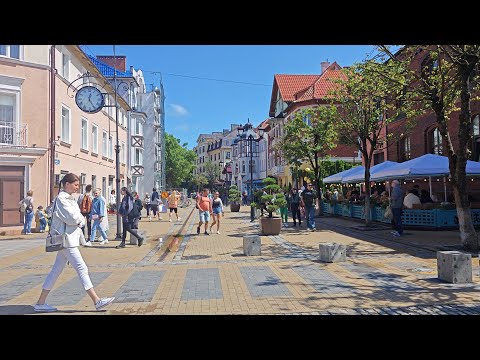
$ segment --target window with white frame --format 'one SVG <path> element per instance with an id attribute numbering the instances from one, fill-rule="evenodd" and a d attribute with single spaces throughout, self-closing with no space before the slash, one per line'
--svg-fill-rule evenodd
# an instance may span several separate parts
<path id="1" fill-rule="evenodd" d="M 109 159 L 113 159 L 113 137 L 110 135 L 108 139 L 108 155 Z"/>
<path id="2" fill-rule="evenodd" d="M 126 163 L 125 154 L 125 142 L 122 141 L 121 146 L 121 154 L 120 158 L 122 163 Z"/>
<path id="3" fill-rule="evenodd" d="M 135 148 L 134 165 L 143 165 L 143 154 L 141 149 L 137 148 Z"/>
<path id="4" fill-rule="evenodd" d="M 92 124 L 92 140 L 91 138 L 92 144 L 92 153 L 98 154 L 98 126 L 94 124 Z"/>
<path id="5" fill-rule="evenodd" d="M 140 119 L 135 119 L 135 135 L 142 135 L 143 131 L 142 127 L 142 123 Z"/>
<path id="6" fill-rule="evenodd" d="M 81 148 L 85 150 L 88 150 L 88 122 L 86 119 L 82 118 L 81 121 Z"/>
<path id="7" fill-rule="evenodd" d="M 66 54 L 62 54 L 62 76 L 67 80 L 69 80 L 70 64 L 70 57 Z"/>
<path id="8" fill-rule="evenodd" d="M 15 113 L 16 98 L 12 95 L 0 93 L 0 144 L 14 144 L 15 141 L 14 136 L 16 134 Z"/>
<path id="9" fill-rule="evenodd" d="M 231 157 L 231 152 L 229 151 L 227 151 L 225 155 L 225 159 L 230 159 Z"/>
<path id="10" fill-rule="evenodd" d="M 70 136 L 71 132 L 70 130 L 71 126 L 71 114 L 70 109 L 66 108 L 67 107 L 62 106 L 62 110 L 61 114 L 62 118 L 61 123 L 61 141 L 68 143 L 72 142 Z"/>
<path id="11" fill-rule="evenodd" d="M 0 45 L 0 56 L 10 57 L 11 58 L 20 59 L 20 45 Z"/>
<path id="12" fill-rule="evenodd" d="M 107 157 L 108 155 L 107 151 L 108 135 L 106 131 L 104 129 L 102 136 L 102 156 Z"/>
<path id="13" fill-rule="evenodd" d="M 86 174 L 82 173 L 81 172 L 80 179 L 80 193 L 85 193 L 86 189 L 85 191 L 86 183 Z"/>

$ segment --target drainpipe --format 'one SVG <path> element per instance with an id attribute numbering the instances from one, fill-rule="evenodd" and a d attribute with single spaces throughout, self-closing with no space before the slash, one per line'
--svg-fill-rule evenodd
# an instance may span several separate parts
<path id="1" fill-rule="evenodd" d="M 55 60 L 55 45 L 52 45 L 50 51 L 51 62 L 50 77 L 50 135 L 50 192 L 50 203 L 53 202 L 54 196 L 55 164 L 55 100 L 55 81 L 56 77 Z"/>

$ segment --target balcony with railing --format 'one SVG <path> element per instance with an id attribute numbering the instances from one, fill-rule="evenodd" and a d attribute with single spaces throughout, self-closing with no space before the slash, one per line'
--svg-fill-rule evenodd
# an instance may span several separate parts
<path id="1" fill-rule="evenodd" d="M 22 125 L 18 131 L 15 123 L 11 122 L 0 121 L 0 146 L 5 147 L 27 147 L 27 124 Z"/>

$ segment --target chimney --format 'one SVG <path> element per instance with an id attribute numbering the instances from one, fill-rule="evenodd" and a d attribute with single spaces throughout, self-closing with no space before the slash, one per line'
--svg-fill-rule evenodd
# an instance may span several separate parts
<path id="1" fill-rule="evenodd" d="M 321 62 L 321 74 L 323 74 L 326 69 L 330 66 L 330 63 L 327 61 L 323 61 L 325 62 Z"/>
<path id="2" fill-rule="evenodd" d="M 99 55 L 98 54 L 97 59 L 107 64 L 108 65 L 113 67 L 120 71 L 125 72 L 126 70 L 126 56 L 116 56 L 115 58 L 116 65 L 114 62 L 114 57 L 110 55 L 102 56 L 104 55 Z"/>

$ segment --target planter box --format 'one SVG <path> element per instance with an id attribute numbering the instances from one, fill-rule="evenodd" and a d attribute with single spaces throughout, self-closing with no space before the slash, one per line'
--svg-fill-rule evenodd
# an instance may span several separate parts
<path id="1" fill-rule="evenodd" d="M 231 212 L 239 212 L 240 208 L 240 204 L 230 204 L 230 208 Z"/>
<path id="2" fill-rule="evenodd" d="M 282 222 L 281 218 L 275 217 L 270 218 L 268 217 L 261 217 L 259 220 L 259 225 L 261 234 L 264 235 L 277 235 L 279 234 L 281 230 Z"/>

